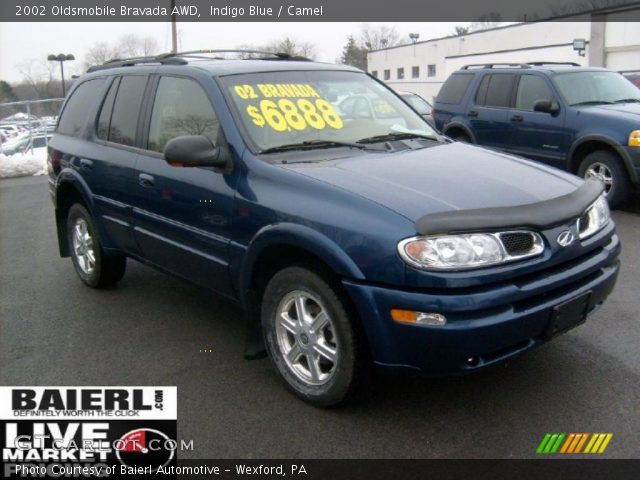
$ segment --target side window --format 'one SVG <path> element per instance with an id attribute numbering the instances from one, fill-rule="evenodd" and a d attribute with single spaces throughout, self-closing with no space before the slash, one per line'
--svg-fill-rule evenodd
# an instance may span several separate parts
<path id="1" fill-rule="evenodd" d="M 98 118 L 97 131 L 97 137 L 104 140 L 108 140 L 109 129 L 110 125 L 114 102 L 120 79 L 121 78 L 116 78 L 111 85 L 104 101 Z"/>
<path id="2" fill-rule="evenodd" d="M 516 108 L 524 110 L 533 110 L 534 103 L 538 100 L 552 100 L 554 97 L 550 89 L 544 79 L 535 75 L 521 75 L 516 96 Z"/>
<path id="3" fill-rule="evenodd" d="M 492 107 L 506 107 L 510 106 L 510 102 L 513 82 L 515 75 L 506 73 L 508 74 L 493 74 L 484 78 L 480 86 L 476 99 L 476 104 Z M 486 86 L 484 82 L 488 82 Z M 486 88 L 486 94 L 484 91 Z"/>
<path id="4" fill-rule="evenodd" d="M 100 78 L 86 81 L 77 87 L 67 102 L 61 115 L 56 131 L 58 133 L 75 136 L 79 135 L 88 120 L 88 115 L 93 105 L 97 103 L 101 87 L 103 86 L 104 79 Z"/>
<path id="5" fill-rule="evenodd" d="M 207 94 L 198 83 L 190 79 L 173 77 L 161 77 L 156 94 L 151 118 L 147 149 L 162 152 L 167 142 L 173 138 L 185 135 L 203 135 L 209 138 L 214 144 L 218 143 L 217 138 L 219 127 L 219 123 Z"/>
<path id="6" fill-rule="evenodd" d="M 474 77 L 474 74 L 452 74 L 447 80 L 440 90 L 436 101 L 439 102 L 449 104 L 459 104 L 464 97 L 471 82 Z"/>
<path id="7" fill-rule="evenodd" d="M 135 144 L 136 132 L 141 103 L 143 99 L 145 87 L 147 82 L 147 76 L 135 76 L 123 76 L 120 81 L 120 85 L 118 89 L 112 112 L 108 138 L 109 141 L 125 145 L 132 146 Z"/>
<path id="8" fill-rule="evenodd" d="M 479 105 L 484 105 L 486 100 L 486 95 L 491 75 L 485 75 L 482 80 L 477 90 L 475 99 L 475 103 Z"/>

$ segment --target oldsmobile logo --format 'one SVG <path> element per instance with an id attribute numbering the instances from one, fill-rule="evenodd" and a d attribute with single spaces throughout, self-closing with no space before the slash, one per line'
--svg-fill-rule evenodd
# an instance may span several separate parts
<path id="1" fill-rule="evenodd" d="M 562 247 L 566 247 L 570 245 L 575 241 L 575 237 L 572 231 L 570 230 L 565 230 L 558 235 L 557 240 L 558 244 Z"/>

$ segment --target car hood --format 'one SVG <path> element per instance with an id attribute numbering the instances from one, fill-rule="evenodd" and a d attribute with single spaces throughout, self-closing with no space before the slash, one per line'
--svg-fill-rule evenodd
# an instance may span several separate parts
<path id="1" fill-rule="evenodd" d="M 621 104 L 601 105 L 596 105 L 591 107 L 595 110 L 600 110 L 609 113 L 619 114 L 620 113 L 637 116 L 640 115 L 640 103 L 619 103 Z"/>
<path id="2" fill-rule="evenodd" d="M 556 198 L 573 192 L 584 182 L 579 178 L 556 169 L 483 148 L 462 143 L 449 143 L 421 149 L 389 153 L 368 153 L 348 158 L 334 159 L 310 163 L 289 163 L 281 166 L 348 191 L 382 205 L 414 221 L 427 214 L 458 210 L 526 205 Z"/>

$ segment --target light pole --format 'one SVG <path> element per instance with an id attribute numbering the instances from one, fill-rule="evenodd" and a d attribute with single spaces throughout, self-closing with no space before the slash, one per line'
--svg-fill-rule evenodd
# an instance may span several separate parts
<path id="1" fill-rule="evenodd" d="M 50 61 L 57 61 L 60 63 L 63 98 L 66 94 L 65 82 L 64 75 L 64 71 L 63 62 L 67 61 L 71 61 L 75 60 L 74 55 L 70 54 L 57 54 L 59 55 L 50 54 L 47 59 Z"/>

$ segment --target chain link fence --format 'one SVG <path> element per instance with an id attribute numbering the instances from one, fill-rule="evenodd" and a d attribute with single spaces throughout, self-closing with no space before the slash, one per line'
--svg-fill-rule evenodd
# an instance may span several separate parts
<path id="1" fill-rule="evenodd" d="M 59 112 L 63 102 L 63 98 L 0 103 L 0 178 L 45 174 L 47 170 L 46 163 L 48 144 L 56 125 Z"/>
<path id="2" fill-rule="evenodd" d="M 0 103 L 0 154 L 6 155 L 25 154 L 39 148 L 46 148 L 57 121 L 57 117 L 63 102 L 64 98 L 53 98 L 55 99 L 36 100 Z"/>

